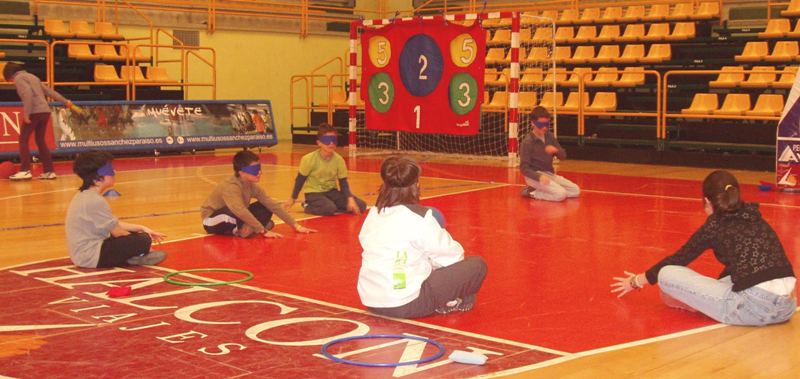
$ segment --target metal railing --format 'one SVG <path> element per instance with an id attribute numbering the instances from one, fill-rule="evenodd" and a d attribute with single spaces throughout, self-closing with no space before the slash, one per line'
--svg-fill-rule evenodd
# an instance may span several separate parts
<path id="1" fill-rule="evenodd" d="M 45 54 L 45 65 L 46 69 L 45 75 L 45 79 L 43 82 L 49 85 L 52 83 L 52 73 L 50 67 L 52 61 L 52 57 L 48 42 L 43 40 L 17 39 L 0 39 L 0 44 L 11 44 L 34 45 L 40 45 L 44 48 Z M 0 74 L 0 83 L 6 83 L 4 78 Z"/>

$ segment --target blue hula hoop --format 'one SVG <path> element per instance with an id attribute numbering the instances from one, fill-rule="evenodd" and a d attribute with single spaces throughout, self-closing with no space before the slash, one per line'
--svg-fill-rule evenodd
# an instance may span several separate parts
<path id="1" fill-rule="evenodd" d="M 330 341 L 322 346 L 321 351 L 322 355 L 334 362 L 359 366 L 366 367 L 393 367 L 426 363 L 438 359 L 444 355 L 446 350 L 442 344 L 433 340 L 427 338 L 397 334 L 374 334 L 370 335 L 352 336 Z M 369 339 L 382 339 L 385 338 L 408 339 L 421 341 L 435 346 L 439 351 L 432 356 L 417 360 L 393 363 L 373 363 L 354 361 L 336 357 L 327 350 L 332 346 L 336 344 L 354 340 Z"/>

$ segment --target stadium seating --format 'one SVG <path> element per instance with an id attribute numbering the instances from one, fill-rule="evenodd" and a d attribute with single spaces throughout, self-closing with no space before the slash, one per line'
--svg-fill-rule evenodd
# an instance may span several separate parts
<path id="1" fill-rule="evenodd" d="M 787 72 L 782 73 L 777 81 L 773 82 L 770 86 L 773 88 L 784 89 L 788 89 L 792 88 L 796 78 L 796 74 L 799 67 L 787 67 L 783 70 Z"/>
<path id="2" fill-rule="evenodd" d="M 72 43 L 68 45 L 68 57 L 79 60 L 100 60 L 100 56 L 93 53 L 90 49 L 89 45 L 85 43 Z"/>
<path id="3" fill-rule="evenodd" d="M 780 116 L 784 107 L 784 96 L 781 94 L 760 94 L 752 110 L 745 111 L 745 115 L 750 116 L 762 116 L 771 117 Z"/>
<path id="4" fill-rule="evenodd" d="M 105 39 L 120 40 L 124 38 L 121 34 L 117 33 L 113 24 L 109 22 L 103 22 L 97 21 L 99 22 L 95 22 L 95 33 L 98 34 L 101 38 Z"/>
<path id="5" fill-rule="evenodd" d="M 701 2 L 698 7 L 697 11 L 692 15 L 691 19 L 696 20 L 702 20 L 715 19 L 720 17 L 720 11 L 719 2 Z"/>
<path id="6" fill-rule="evenodd" d="M 739 83 L 739 86 L 745 88 L 766 88 L 773 84 L 776 80 L 775 68 L 771 66 L 754 66 L 750 72 L 746 80 Z"/>
<path id="7" fill-rule="evenodd" d="M 630 44 L 625 46 L 622 55 L 618 58 L 612 60 L 613 62 L 618 63 L 636 63 L 641 59 L 645 57 L 645 49 L 644 45 L 638 44 Z"/>
<path id="8" fill-rule="evenodd" d="M 797 41 L 778 41 L 773 49 L 772 53 L 769 55 L 764 57 L 764 60 L 768 62 L 789 62 L 798 60 L 800 57 L 800 49 Z"/>
<path id="9" fill-rule="evenodd" d="M 786 36 L 791 30 L 791 22 L 787 19 L 770 19 L 764 32 L 757 33 L 759 38 L 781 38 Z"/>
<path id="10" fill-rule="evenodd" d="M 569 79 L 559 82 L 558 81 L 558 85 L 568 87 L 578 87 L 580 82 L 581 78 L 586 82 L 592 80 L 591 68 L 585 67 L 579 67 L 573 69 Z"/>
<path id="11" fill-rule="evenodd" d="M 618 68 L 614 67 L 602 67 L 598 69 L 597 74 L 591 80 L 586 82 L 584 86 L 591 87 L 610 87 L 613 83 L 617 81 L 619 77 L 619 73 Z M 587 76 L 585 80 L 589 80 L 590 77 Z"/>
<path id="12" fill-rule="evenodd" d="M 560 16 L 556 21 L 556 25 L 567 25 L 574 24 L 579 18 L 579 11 L 576 9 L 567 9 L 562 12 Z"/>
<path id="13" fill-rule="evenodd" d="M 562 106 L 564 100 L 563 97 L 563 93 L 559 92 L 553 92 L 550 91 L 543 93 L 539 106 L 549 109 L 555 108 L 557 109 Z"/>
<path id="14" fill-rule="evenodd" d="M 550 60 L 549 52 L 547 47 L 533 47 L 530 51 L 529 55 L 524 59 L 524 62 L 529 63 L 533 63 L 546 62 Z"/>
<path id="15" fill-rule="evenodd" d="M 49 35 L 55 38 L 69 38 L 74 37 L 74 34 L 70 32 L 64 24 L 62 20 L 58 19 L 49 19 L 44 21 L 44 30 L 45 34 Z"/>
<path id="16" fill-rule="evenodd" d="M 665 36 L 664 39 L 668 41 L 675 41 L 692 39 L 696 37 L 696 31 L 695 22 L 680 22 L 675 24 L 672 34 Z"/>
<path id="17" fill-rule="evenodd" d="M 743 50 L 742 54 L 735 56 L 735 61 L 740 62 L 757 62 L 761 61 L 768 55 L 769 51 L 767 42 L 755 41 L 751 42 L 747 42 Z"/>
<path id="18" fill-rule="evenodd" d="M 670 23 L 658 23 L 656 24 L 651 24 L 646 35 L 639 38 L 640 41 L 659 41 L 663 40 L 670 35 Z"/>
<path id="19" fill-rule="evenodd" d="M 560 106 L 556 106 L 557 110 L 562 113 L 573 114 L 577 114 L 581 106 L 585 108 L 585 107 L 589 105 L 589 92 L 583 92 L 581 97 L 578 92 L 570 92 L 564 104 Z"/>
<path id="20" fill-rule="evenodd" d="M 93 39 L 99 38 L 99 34 L 96 33 L 89 25 L 87 21 L 79 20 L 73 20 L 69 22 L 69 32 L 78 38 Z"/>
<path id="21" fill-rule="evenodd" d="M 560 44 L 565 43 L 572 41 L 575 37 L 575 32 L 574 27 L 570 26 L 561 26 L 556 29 L 555 35 L 554 39 L 556 43 Z"/>
<path id="22" fill-rule="evenodd" d="M 116 62 L 125 61 L 127 57 L 118 54 L 116 49 L 113 45 L 97 44 L 95 46 L 95 54 L 103 61 L 111 61 Z"/>
<path id="23" fill-rule="evenodd" d="M 585 107 L 585 111 L 590 112 L 614 112 L 617 108 L 617 96 L 616 92 L 599 92 L 594 95 L 593 100 L 591 104 Z"/>
<path id="24" fill-rule="evenodd" d="M 577 34 L 575 36 L 571 41 L 577 43 L 587 43 L 596 39 L 597 37 L 597 27 L 593 25 L 589 26 L 581 26 L 578 30 Z"/>
<path id="25" fill-rule="evenodd" d="M 615 41 L 621 36 L 621 30 L 620 25 L 604 25 L 601 29 L 599 35 L 593 40 L 597 42 L 604 43 Z"/>
<path id="26" fill-rule="evenodd" d="M 489 45 L 509 45 L 511 41 L 511 29 L 500 29 L 496 30 L 491 38 L 487 43 Z"/>
<path id="27" fill-rule="evenodd" d="M 594 24 L 599 20 L 601 16 L 601 12 L 600 8 L 585 8 L 581 13 L 580 18 L 574 22 L 577 24 Z"/>
<path id="28" fill-rule="evenodd" d="M 624 42 L 633 42 L 638 41 L 645 36 L 645 28 L 644 24 L 630 24 L 625 27 L 625 31 L 621 37 L 617 38 L 617 41 Z"/>
<path id="29" fill-rule="evenodd" d="M 620 22 L 634 22 L 641 21 L 645 15 L 645 9 L 644 5 L 632 5 L 628 6 L 627 5 L 624 15 L 617 20 Z"/>
<path id="30" fill-rule="evenodd" d="M 143 82 L 143 83 L 148 81 L 146 77 L 143 74 L 139 66 L 122 66 L 120 72 L 120 79 L 127 81 L 132 81 L 135 79 L 136 82 Z M 332 102 L 335 96 L 331 96 L 331 100 Z"/>
<path id="31" fill-rule="evenodd" d="M 603 12 L 599 20 L 595 22 L 603 24 L 619 22 L 622 18 L 623 13 L 621 7 L 607 7 Z"/>
<path id="32" fill-rule="evenodd" d="M 490 112 L 500 112 L 504 111 L 507 107 L 508 103 L 508 96 L 507 92 L 503 91 L 496 91 L 493 95 L 490 102 L 488 104 L 482 105 L 484 109 Z"/>
<path id="33" fill-rule="evenodd" d="M 620 58 L 620 47 L 617 45 L 602 45 L 596 57 L 589 59 L 589 63 L 610 63 L 616 59 Z"/>
<path id="34" fill-rule="evenodd" d="M 650 46 L 648 53 L 645 57 L 638 59 L 638 62 L 647 63 L 661 63 L 672 59 L 671 44 L 655 44 Z"/>
<path id="35" fill-rule="evenodd" d="M 712 113 L 715 115 L 726 115 L 731 116 L 744 115 L 745 112 L 751 109 L 751 100 L 749 94 L 736 94 L 732 93 L 726 95 L 722 105 L 719 109 L 714 110 Z"/>
<path id="36" fill-rule="evenodd" d="M 636 87 L 641 85 L 645 83 L 645 76 L 643 67 L 625 67 L 619 80 L 611 83 L 613 87 L 627 88 Z"/>
<path id="37" fill-rule="evenodd" d="M 518 95 L 518 108 L 522 109 L 526 109 L 528 110 L 532 109 L 536 106 L 537 98 L 537 93 L 533 92 L 520 92 Z"/>
<path id="38" fill-rule="evenodd" d="M 681 110 L 681 114 L 710 114 L 714 111 L 718 109 L 719 105 L 718 95 L 714 93 L 699 93 L 695 94 L 691 104 L 689 108 L 685 108 Z"/>
<path id="39" fill-rule="evenodd" d="M 486 65 L 498 64 L 502 62 L 504 57 L 505 52 L 503 48 L 490 48 L 486 56 L 485 61 Z"/>
<path id="40" fill-rule="evenodd" d="M 781 11 L 781 15 L 785 17 L 796 17 L 800 16 L 800 0 L 791 0 L 790 4 L 786 10 Z"/>
<path id="41" fill-rule="evenodd" d="M 565 59 L 565 63 L 570 64 L 577 64 L 588 63 L 591 58 L 592 60 L 595 56 L 595 46 L 578 46 L 575 51 L 573 56 L 567 59 Z"/>
<path id="42" fill-rule="evenodd" d="M 99 82 L 119 82 L 123 81 L 118 75 L 114 66 L 105 64 L 95 64 L 94 69 L 94 81 Z"/>
<path id="43" fill-rule="evenodd" d="M 169 77 L 168 73 L 164 67 L 156 66 L 148 66 L 146 72 L 146 78 L 151 81 L 161 83 L 177 83 L 177 81 Z M 360 96 L 356 96 L 360 104 L 358 105 L 363 105 L 364 101 L 362 100 Z"/>
<path id="44" fill-rule="evenodd" d="M 720 70 L 724 71 L 719 74 L 717 79 L 713 81 L 709 82 L 709 87 L 714 88 L 732 88 L 736 87 L 745 80 L 745 75 L 743 66 L 725 66 Z"/>
<path id="45" fill-rule="evenodd" d="M 648 22 L 660 21 L 665 20 L 669 14 L 669 4 L 655 4 L 650 6 L 649 10 L 640 20 Z"/>
<path id="46" fill-rule="evenodd" d="M 666 20 L 673 21 L 687 20 L 692 18 L 694 15 L 694 7 L 693 3 L 678 3 L 672 10 L 665 18 Z"/>

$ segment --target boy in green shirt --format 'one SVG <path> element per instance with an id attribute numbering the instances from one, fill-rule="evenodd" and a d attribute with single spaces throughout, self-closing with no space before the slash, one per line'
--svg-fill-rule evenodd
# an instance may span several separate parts
<path id="1" fill-rule="evenodd" d="M 301 190 L 305 187 L 304 211 L 309 214 L 326 216 L 338 213 L 350 212 L 358 215 L 366 210 L 366 205 L 364 201 L 356 197 L 351 193 L 347 179 L 348 171 L 343 157 L 336 152 L 337 140 L 337 132 L 330 124 L 321 124 L 318 129 L 318 138 L 317 143 L 319 149 L 305 155 L 301 160 L 293 191 L 287 206 L 288 209 L 295 203 Z M 339 183 L 337 188 L 337 178 Z"/>

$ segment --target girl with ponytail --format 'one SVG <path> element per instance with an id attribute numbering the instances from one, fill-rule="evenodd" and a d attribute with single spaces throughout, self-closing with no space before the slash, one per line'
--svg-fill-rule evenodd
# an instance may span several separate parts
<path id="1" fill-rule="evenodd" d="M 396 318 L 412 318 L 428 316 L 434 313 L 444 314 L 456 311 L 468 311 L 475 305 L 476 295 L 488 270 L 482 258 L 475 256 L 464 258 L 464 248 L 446 231 L 444 218 L 437 209 L 419 205 L 420 192 L 419 183 L 421 168 L 412 158 L 400 156 L 393 156 L 386 159 L 381 168 L 381 176 L 383 180 L 375 207 L 370 209 L 359 234 L 359 239 L 363 249 L 362 262 L 357 287 L 362 303 L 373 313 Z"/>
<path id="2" fill-rule="evenodd" d="M 703 199 L 707 220 L 676 253 L 663 259 L 643 273 L 635 274 L 625 271 L 625 277 L 615 277 L 611 292 L 617 293 L 620 298 L 634 289 L 640 289 L 649 284 L 659 284 L 663 300 L 667 305 L 692 311 L 698 311 L 722 323 L 737 325 L 759 326 L 784 322 L 790 319 L 797 307 L 795 288 L 796 281 L 792 267 L 774 230 L 763 218 L 756 203 L 746 203 L 742 200 L 739 183 L 733 175 L 727 171 L 717 170 L 708 175 L 703 182 Z M 725 267 L 717 279 L 704 276 L 685 266 L 693 261 L 708 249 L 712 250 L 715 256 Z"/>

